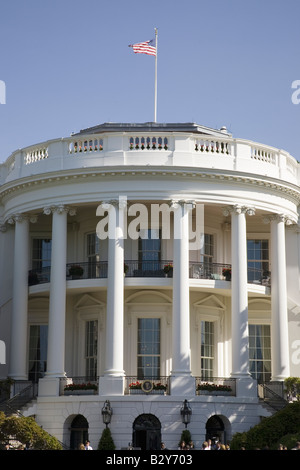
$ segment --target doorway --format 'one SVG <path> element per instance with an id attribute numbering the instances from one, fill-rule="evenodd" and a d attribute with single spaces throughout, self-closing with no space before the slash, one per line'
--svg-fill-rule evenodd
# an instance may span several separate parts
<path id="1" fill-rule="evenodd" d="M 158 418 L 151 414 L 142 414 L 136 418 L 133 424 L 133 447 L 138 448 L 142 450 L 160 450 L 161 442 L 161 424 Z"/>
<path id="2" fill-rule="evenodd" d="M 77 450 L 79 449 L 79 445 L 83 443 L 84 444 L 88 439 L 88 423 L 85 417 L 81 415 L 77 415 L 73 420 L 71 424 L 70 445 L 70 449 L 73 450 Z"/>
<path id="3" fill-rule="evenodd" d="M 223 442 L 221 443 L 226 443 L 226 435 L 224 423 L 220 417 L 221 416 L 215 415 L 208 419 L 208 420 L 206 424 L 206 440 L 211 439 L 212 443 L 213 444 L 218 441 Z"/>

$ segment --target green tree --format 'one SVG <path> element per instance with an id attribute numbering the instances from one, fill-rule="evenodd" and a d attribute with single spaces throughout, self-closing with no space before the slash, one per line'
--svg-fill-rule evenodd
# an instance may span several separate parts
<path id="1" fill-rule="evenodd" d="M 112 437 L 110 429 L 108 427 L 103 430 L 98 446 L 98 450 L 113 450 L 115 449 L 115 445 Z"/>
<path id="2" fill-rule="evenodd" d="M 183 430 L 181 436 L 179 444 L 180 447 L 182 445 L 180 444 L 184 441 L 187 446 L 192 440 L 190 431 L 188 429 L 184 429 L 186 430 Z"/>
<path id="3" fill-rule="evenodd" d="M 28 444 L 35 450 L 62 450 L 62 447 L 59 441 L 54 437 L 50 435 L 40 427 L 32 417 L 22 417 L 12 416 L 6 417 L 4 413 L 0 412 L 0 440 L 4 443 L 8 441 L 12 438 L 25 445 Z"/>

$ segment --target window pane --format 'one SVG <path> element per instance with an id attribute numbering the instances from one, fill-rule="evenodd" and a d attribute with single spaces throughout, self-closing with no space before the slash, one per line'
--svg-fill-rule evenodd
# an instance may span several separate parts
<path id="1" fill-rule="evenodd" d="M 148 229 L 145 234 L 145 231 L 141 231 L 141 237 L 144 238 L 139 238 L 138 251 L 139 269 L 142 269 L 144 271 L 155 271 L 160 268 L 161 252 L 161 246 L 160 231 L 158 230 Z"/>
<path id="2" fill-rule="evenodd" d="M 139 379 L 150 378 L 160 378 L 160 319 L 154 318 L 140 318 L 138 321 L 138 341 L 137 345 L 138 361 L 138 369 L 137 374 Z"/>
<path id="3" fill-rule="evenodd" d="M 269 381 L 271 377 L 271 350 L 270 346 L 271 342 L 270 333 L 270 325 L 249 325 L 249 347 L 250 369 L 251 374 L 258 382 L 262 382 Z"/>
<path id="4" fill-rule="evenodd" d="M 92 380 L 95 380 L 97 377 L 97 363 L 98 341 L 98 321 L 97 320 L 93 321 L 86 321 L 86 350 L 85 354 L 86 366 L 86 376 Z"/>
<path id="5" fill-rule="evenodd" d="M 36 269 L 38 270 L 46 267 L 50 267 L 51 265 L 51 258 L 52 240 L 50 239 L 33 239 L 32 252 L 32 269 Z"/>
<path id="6" fill-rule="evenodd" d="M 248 282 L 255 282 L 261 283 L 263 278 L 269 270 L 269 241 L 264 239 L 258 239 L 252 240 L 248 239 L 247 242 L 248 271 Z"/>
<path id="7" fill-rule="evenodd" d="M 38 379 L 43 377 L 46 371 L 47 361 L 48 328 L 48 325 L 31 325 L 29 335 L 29 379 L 37 383 Z"/>
<path id="8" fill-rule="evenodd" d="M 202 378 L 206 378 L 213 377 L 214 353 L 214 322 L 202 321 L 201 324 L 201 374 Z"/>

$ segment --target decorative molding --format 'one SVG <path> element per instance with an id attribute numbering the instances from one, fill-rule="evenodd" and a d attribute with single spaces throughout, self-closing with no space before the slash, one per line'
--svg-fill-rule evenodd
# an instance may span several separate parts
<path id="1" fill-rule="evenodd" d="M 255 215 L 255 209 L 254 207 L 235 205 L 231 206 L 228 206 L 224 208 L 223 209 L 223 215 L 227 217 L 228 216 L 232 213 L 239 214 L 243 213 L 247 215 L 251 216 Z"/>
<path id="2" fill-rule="evenodd" d="M 24 221 L 28 221 L 31 223 L 36 223 L 38 219 L 38 216 L 36 215 L 32 215 L 24 213 L 17 213 L 19 214 L 14 214 L 8 217 L 6 221 L 5 222 L 10 225 L 14 225 L 16 222 L 21 223 Z"/>
<path id="3" fill-rule="evenodd" d="M 289 216 L 284 214 L 268 214 L 270 215 L 263 216 L 263 218 L 262 219 L 264 224 L 268 224 L 272 222 L 273 221 L 283 222 L 286 224 L 284 225 L 290 226 L 298 223 L 297 222 L 297 221 L 293 219 Z"/>
<path id="4" fill-rule="evenodd" d="M 55 212 L 61 214 L 65 212 L 71 216 L 77 215 L 76 214 L 76 209 L 72 207 L 66 206 L 64 204 L 61 204 L 57 205 L 45 206 L 43 209 L 43 214 L 45 215 L 49 215 L 54 213 Z"/>
<path id="5" fill-rule="evenodd" d="M 151 167 L 142 169 L 138 168 L 134 171 L 122 168 L 113 170 L 110 168 L 104 171 L 99 169 L 91 168 L 89 173 L 85 168 L 85 173 L 77 174 L 77 168 L 75 174 L 63 172 L 64 176 L 56 177 L 52 175 L 47 176 L 43 175 L 34 175 L 36 179 L 33 182 L 32 177 L 28 177 L 28 180 L 23 181 L 21 186 L 19 181 L 4 183 L 0 192 L 0 199 L 32 186 L 47 183 L 51 183 L 65 179 L 74 180 L 78 180 L 79 177 L 83 178 L 92 177 L 106 177 L 133 176 L 139 178 L 143 176 L 167 176 L 169 175 L 178 177 L 187 176 L 209 179 L 225 181 L 232 183 L 244 183 L 252 186 L 255 185 L 276 191 L 284 192 L 287 197 L 291 197 L 299 203 L 300 199 L 300 189 L 294 184 L 276 179 L 276 181 L 265 180 L 262 175 L 253 175 L 249 176 L 238 174 L 231 174 L 225 172 L 219 173 L 206 172 L 200 171 L 196 168 L 174 170 L 161 167 L 159 169 Z"/>

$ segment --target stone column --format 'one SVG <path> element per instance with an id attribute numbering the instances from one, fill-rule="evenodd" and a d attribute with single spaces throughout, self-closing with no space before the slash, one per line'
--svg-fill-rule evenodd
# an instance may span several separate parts
<path id="1" fill-rule="evenodd" d="M 123 362 L 124 346 L 124 254 L 125 218 L 126 202 L 120 200 L 102 204 L 102 208 L 108 212 L 109 233 L 108 248 L 108 268 L 107 291 L 106 349 L 104 378 L 103 376 L 100 381 L 100 395 L 122 395 L 124 392 L 124 375 L 125 377 Z"/>
<path id="2" fill-rule="evenodd" d="M 231 213 L 231 243 L 232 269 L 231 282 L 232 296 L 231 300 L 232 306 L 231 318 L 232 326 L 232 377 L 237 379 L 237 395 L 242 396 L 254 395 L 255 391 L 254 382 L 251 377 L 249 366 L 249 342 L 248 319 L 248 300 L 247 277 L 247 246 L 246 223 L 246 214 L 253 216 L 255 212 L 253 208 L 243 207 L 237 205 L 224 211 L 225 216 Z"/>
<path id="3" fill-rule="evenodd" d="M 272 313 L 271 336 L 272 370 L 272 381 L 282 381 L 290 375 L 289 356 L 288 322 L 287 309 L 287 288 L 286 265 L 285 223 L 289 220 L 282 215 L 271 217 L 271 295 Z"/>
<path id="4" fill-rule="evenodd" d="M 10 365 L 9 376 L 15 380 L 28 380 L 27 369 L 27 345 L 28 323 L 28 281 L 29 259 L 29 217 L 21 214 L 9 218 L 8 223 L 15 224 L 14 258 L 13 263 L 13 282 L 12 305 L 11 339 L 10 356 Z"/>
<path id="5" fill-rule="evenodd" d="M 75 215 L 75 210 L 71 210 L 63 205 L 59 205 L 45 208 L 43 212 L 47 215 L 52 214 L 52 242 L 51 263 L 50 286 L 50 297 L 48 327 L 47 372 L 46 370 L 45 378 L 40 380 L 40 386 L 39 395 L 55 395 L 59 394 L 59 378 L 66 377 L 65 370 L 65 326 L 66 304 L 66 274 L 67 252 L 67 215 L 69 211 L 71 215 Z"/>
<path id="6" fill-rule="evenodd" d="M 172 330 L 173 351 L 172 356 L 171 391 L 171 395 L 195 395 L 195 390 L 194 381 L 191 374 L 190 327 L 190 310 L 189 287 L 189 212 L 193 207 L 193 203 L 188 203 L 181 201 L 173 204 L 174 212 L 174 234 L 173 257 L 173 307 Z"/>

